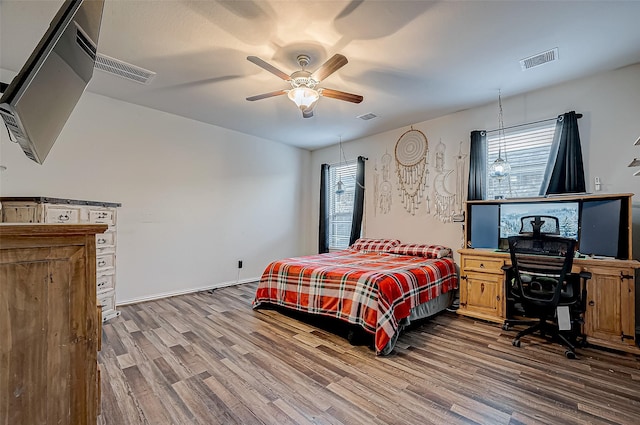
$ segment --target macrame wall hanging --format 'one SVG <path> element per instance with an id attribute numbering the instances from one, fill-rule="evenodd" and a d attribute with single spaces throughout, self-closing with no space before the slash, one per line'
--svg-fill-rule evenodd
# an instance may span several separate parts
<path id="1" fill-rule="evenodd" d="M 392 156 L 387 152 L 381 157 L 381 181 L 379 187 L 379 192 L 377 200 L 378 204 L 377 206 L 382 214 L 387 214 L 390 212 L 392 201 L 392 186 L 390 180 Z"/>
<path id="2" fill-rule="evenodd" d="M 436 149 L 436 162 L 435 166 L 436 174 L 434 180 L 435 206 L 435 216 L 440 220 L 444 222 L 450 222 L 455 212 L 456 193 L 450 193 L 446 186 L 447 179 L 454 170 L 445 169 L 445 157 L 446 147 L 441 140 Z"/>
<path id="3" fill-rule="evenodd" d="M 427 213 L 430 213 L 429 197 L 427 189 L 428 187 L 428 141 L 424 133 L 411 127 L 411 129 L 402 134 L 398 140 L 395 147 L 396 170 L 398 181 L 401 201 L 405 209 L 414 216 L 424 196 L 427 208 Z"/>
<path id="4" fill-rule="evenodd" d="M 374 164 L 373 181 L 374 179 L 373 188 L 373 194 L 374 204 L 373 213 L 374 217 L 377 215 L 379 195 L 380 177 L 378 167 L 378 163 L 377 159 L 374 160 Z"/>
<path id="5" fill-rule="evenodd" d="M 463 199 L 465 199 L 465 175 L 467 154 L 463 153 L 461 141 L 459 151 L 455 157 L 455 190 L 453 193 L 447 188 L 452 186 L 451 178 L 454 170 L 445 168 L 446 160 L 446 147 L 441 140 L 439 144 L 436 148 L 435 158 L 435 168 L 436 174 L 434 180 L 435 216 L 443 222 L 462 221 L 464 216 L 463 209 Z"/>

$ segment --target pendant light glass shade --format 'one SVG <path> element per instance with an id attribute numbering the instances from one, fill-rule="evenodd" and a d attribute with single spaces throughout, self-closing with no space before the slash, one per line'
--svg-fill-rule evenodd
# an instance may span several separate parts
<path id="1" fill-rule="evenodd" d="M 491 164 L 489 171 L 489 176 L 496 179 L 500 180 L 504 178 L 509 176 L 511 169 L 510 164 L 499 155 L 497 159 Z"/>
<path id="2" fill-rule="evenodd" d="M 506 144 L 504 131 L 503 112 L 500 90 L 499 93 L 499 113 L 498 118 L 499 122 L 498 137 L 498 144 L 499 148 L 498 157 L 491 165 L 489 169 L 489 176 L 500 181 L 504 178 L 508 177 L 511 171 L 511 167 L 506 158 Z M 503 145 L 505 150 L 505 158 L 502 158 L 502 151 Z"/>

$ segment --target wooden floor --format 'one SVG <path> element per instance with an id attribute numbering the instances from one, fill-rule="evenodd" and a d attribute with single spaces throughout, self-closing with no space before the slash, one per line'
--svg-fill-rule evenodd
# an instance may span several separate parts
<path id="1" fill-rule="evenodd" d="M 563 347 L 535 338 L 523 338 L 521 349 L 511 346 L 512 332 L 502 331 L 498 325 L 479 322 L 446 312 L 403 333 L 392 355 L 378 358 L 366 345 L 353 346 L 345 339 L 341 328 L 333 328 L 335 333 L 273 310 L 251 310 L 255 283 L 226 288 L 122 307 L 122 315 L 104 324 L 101 356 L 102 412 L 98 424 L 471 424 L 640 424 L 640 357 L 588 348 L 580 350 L 578 360 L 566 360 Z"/>

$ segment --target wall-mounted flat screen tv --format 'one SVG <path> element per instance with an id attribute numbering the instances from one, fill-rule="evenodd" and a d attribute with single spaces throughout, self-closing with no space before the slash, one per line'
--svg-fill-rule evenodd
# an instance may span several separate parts
<path id="1" fill-rule="evenodd" d="M 48 29 L 22 68 L 0 98 L 0 113 L 13 139 L 20 145 L 27 157 L 36 162 L 42 164 L 58 137 L 79 99 L 93 75 L 104 4 L 104 0 L 66 0 L 53 19 Z"/>

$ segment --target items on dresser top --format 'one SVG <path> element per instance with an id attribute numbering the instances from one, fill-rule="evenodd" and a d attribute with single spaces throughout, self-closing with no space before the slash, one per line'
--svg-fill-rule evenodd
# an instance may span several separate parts
<path id="1" fill-rule="evenodd" d="M 89 224 L 104 224 L 108 225 L 107 231 L 96 235 L 96 287 L 98 304 L 102 306 L 102 322 L 120 314 L 116 309 L 115 297 L 116 293 L 116 258 L 117 236 L 117 209 L 122 204 L 113 202 L 106 202 L 47 197 L 0 197 L 1 209 L 1 221 L 6 223 Z"/>

